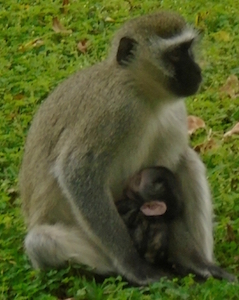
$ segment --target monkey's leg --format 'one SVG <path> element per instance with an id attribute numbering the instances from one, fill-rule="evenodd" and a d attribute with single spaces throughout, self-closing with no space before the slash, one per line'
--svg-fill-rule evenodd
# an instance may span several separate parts
<path id="1" fill-rule="evenodd" d="M 214 265 L 213 260 L 213 237 L 212 214 L 212 206 L 210 193 L 205 172 L 205 168 L 195 151 L 190 148 L 188 148 L 185 154 L 181 159 L 181 161 L 176 173 L 182 187 L 182 194 L 184 205 L 184 209 L 182 217 L 174 221 L 170 227 L 170 231 L 169 254 L 173 262 L 180 265 L 187 270 L 199 276 L 206 278 L 211 276 L 222 279 L 233 280 L 233 276 L 229 274 L 220 268 Z"/>
<path id="2" fill-rule="evenodd" d="M 96 273 L 103 274 L 112 272 L 112 268 L 106 257 L 93 245 L 89 241 L 79 229 L 75 229 L 71 227 L 67 227 L 61 224 L 57 224 L 53 225 L 39 225 L 30 230 L 30 231 L 26 237 L 25 242 L 26 251 L 30 258 L 34 267 L 42 269 L 52 267 L 59 267 L 64 265 L 68 261 L 87 265 L 93 268 Z"/>
<path id="3" fill-rule="evenodd" d="M 66 152 L 64 156 L 60 157 L 57 168 L 55 170 L 55 174 L 58 180 L 59 185 L 71 206 L 75 216 L 76 221 L 83 230 L 89 240 L 98 248 L 100 253 L 104 253 L 110 262 L 111 271 L 126 277 L 131 282 L 142 285 L 157 281 L 164 276 L 168 277 L 172 275 L 155 268 L 142 259 L 140 257 L 136 250 L 124 224 L 116 209 L 112 195 L 108 186 L 108 174 L 105 161 L 93 156 L 94 160 L 92 162 L 92 155 L 86 155 L 80 162 L 71 155 Z M 99 168 L 101 171 L 101 176 L 99 176 Z"/>

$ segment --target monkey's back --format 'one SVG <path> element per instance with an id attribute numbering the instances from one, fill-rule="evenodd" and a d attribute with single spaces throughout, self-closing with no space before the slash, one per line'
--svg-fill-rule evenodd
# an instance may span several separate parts
<path id="1" fill-rule="evenodd" d="M 142 116 L 137 114 L 137 107 L 141 104 L 134 101 L 135 97 L 130 90 L 130 84 L 127 79 L 127 73 L 122 72 L 122 70 L 112 70 L 112 66 L 105 63 L 101 63 L 79 72 L 78 72 L 61 83 L 48 97 L 41 105 L 32 122 L 27 138 L 23 160 L 20 175 L 20 189 L 23 206 L 23 210 L 30 226 L 50 219 L 54 223 L 56 217 L 48 215 L 49 209 L 49 202 L 55 209 L 56 215 L 60 213 L 67 223 L 72 223 L 74 219 L 72 215 L 64 213 L 70 211 L 68 202 L 67 204 L 57 182 L 55 174 L 55 164 L 65 147 L 78 141 L 79 153 L 82 151 L 82 155 L 97 148 L 98 153 L 108 151 L 110 156 L 110 148 L 115 148 L 125 138 L 125 134 L 130 131 L 133 118 L 142 118 Z M 91 139 L 87 138 L 91 135 Z"/>

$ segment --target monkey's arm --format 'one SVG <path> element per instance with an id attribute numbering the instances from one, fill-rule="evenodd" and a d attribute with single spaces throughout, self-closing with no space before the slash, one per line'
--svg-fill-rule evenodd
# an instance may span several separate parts
<path id="1" fill-rule="evenodd" d="M 126 228 L 116 209 L 109 187 L 107 185 L 107 177 L 110 155 L 103 158 L 100 155 L 96 156 L 93 152 L 89 151 L 82 155 L 75 151 L 71 148 L 64 151 L 58 159 L 55 174 L 64 193 L 70 201 L 72 208 L 81 227 L 95 246 L 102 253 L 111 261 L 113 272 L 123 275 L 130 281 L 142 285 L 169 275 L 160 270 L 156 270 L 139 257 L 138 253 L 134 247 Z"/>
<path id="2" fill-rule="evenodd" d="M 182 217 L 172 222 L 170 226 L 170 243 L 169 247 L 170 251 L 170 255 L 174 261 L 178 262 L 185 269 L 205 278 L 212 276 L 216 278 L 224 278 L 232 281 L 234 277 L 223 270 L 219 267 L 215 266 L 213 262 L 213 236 L 212 213 L 212 206 L 210 193 L 205 172 L 205 167 L 196 153 L 189 147 L 181 160 L 181 162 L 177 169 L 176 174 L 182 186 L 182 194 L 184 205 Z"/>

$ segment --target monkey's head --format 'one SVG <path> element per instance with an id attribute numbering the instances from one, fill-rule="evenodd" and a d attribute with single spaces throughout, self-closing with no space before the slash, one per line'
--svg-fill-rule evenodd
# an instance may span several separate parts
<path id="1" fill-rule="evenodd" d="M 198 33 L 187 25 L 185 21 L 182 17 L 175 13 L 163 11 L 131 20 L 125 23 L 115 36 L 110 57 L 120 67 L 130 71 L 136 79 L 140 77 L 142 82 L 144 80 L 155 84 L 153 86 L 165 90 L 167 94 L 179 97 L 184 97 L 194 94 L 198 89 L 202 80 L 201 69 L 195 61 L 193 53 L 193 46 L 198 37 Z"/>
<path id="2" fill-rule="evenodd" d="M 168 169 L 164 167 L 157 166 L 143 169 L 138 173 L 129 179 L 127 187 L 125 191 L 127 197 L 135 202 L 135 208 L 138 204 L 138 206 L 145 216 L 157 216 L 164 215 L 170 219 L 180 214 L 182 210 L 181 191 L 176 178 L 172 172 Z"/>

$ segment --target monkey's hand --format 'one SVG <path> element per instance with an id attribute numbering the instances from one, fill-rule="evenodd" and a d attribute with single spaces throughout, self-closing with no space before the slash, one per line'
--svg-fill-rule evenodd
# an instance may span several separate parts
<path id="1" fill-rule="evenodd" d="M 220 267 L 213 264 L 210 264 L 208 267 L 209 271 L 211 275 L 212 276 L 217 279 L 224 279 L 229 281 L 230 282 L 237 282 L 237 278 L 233 275 L 229 273 Z"/>
<path id="2" fill-rule="evenodd" d="M 210 263 L 204 263 L 204 264 L 201 262 L 197 269 L 193 268 L 188 268 L 187 270 L 184 266 L 174 264 L 174 268 L 177 274 L 181 275 L 182 276 L 186 276 L 191 273 L 195 275 L 196 275 L 196 280 L 200 281 L 205 280 L 211 277 L 213 277 L 216 279 L 222 280 L 226 280 L 230 282 L 237 282 L 237 278 L 233 275 L 224 270 L 220 267 L 214 264 Z"/>

